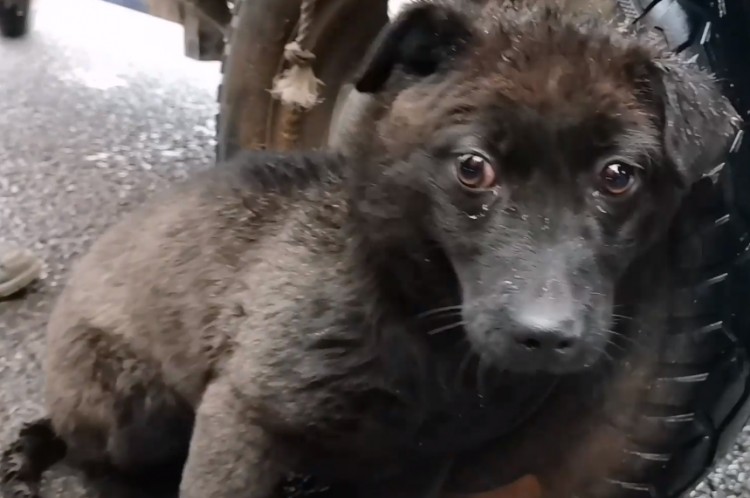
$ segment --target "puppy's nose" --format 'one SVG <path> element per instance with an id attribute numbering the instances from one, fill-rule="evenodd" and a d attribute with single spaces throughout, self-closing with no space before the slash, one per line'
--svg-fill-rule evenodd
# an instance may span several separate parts
<path id="1" fill-rule="evenodd" d="M 555 329 L 536 329 L 520 328 L 512 332 L 513 339 L 516 344 L 529 351 L 552 352 L 564 353 L 574 348 L 577 342 L 577 338 L 572 334 L 563 328 Z M 570 327 L 574 326 L 571 322 Z"/>
<path id="2" fill-rule="evenodd" d="M 559 308 L 538 306 L 531 309 L 523 308 L 512 314 L 513 324 L 511 331 L 513 341 L 518 345 L 529 351 L 564 353 L 574 348 L 578 341 L 577 324 L 569 308 Z"/>

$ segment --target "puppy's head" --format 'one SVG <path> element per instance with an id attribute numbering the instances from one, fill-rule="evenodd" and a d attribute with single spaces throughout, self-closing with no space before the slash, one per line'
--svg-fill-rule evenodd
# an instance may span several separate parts
<path id="1" fill-rule="evenodd" d="M 357 191 L 355 207 L 374 245 L 398 244 L 419 237 L 439 247 L 457 277 L 464 328 L 475 350 L 501 368 L 517 371 L 571 372 L 595 363 L 610 338 L 614 286 L 632 260 L 665 231 L 688 186 L 716 165 L 732 134 L 734 114 L 711 76 L 670 53 L 653 39 L 606 23 L 577 18 L 557 7 L 491 4 L 432 2 L 411 6 L 382 33 L 371 50 L 356 86 L 360 92 L 369 93 L 382 104 L 368 135 L 369 144 L 354 176 Z"/>

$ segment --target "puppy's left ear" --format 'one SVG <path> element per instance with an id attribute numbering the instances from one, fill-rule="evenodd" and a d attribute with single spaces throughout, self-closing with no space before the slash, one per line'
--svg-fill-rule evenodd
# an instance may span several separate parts
<path id="1" fill-rule="evenodd" d="M 656 62 L 651 66 L 652 88 L 663 111 L 662 115 L 664 148 L 669 159 L 673 162 L 685 183 L 689 185 L 697 180 L 716 166 L 727 151 L 730 140 L 736 135 L 740 120 L 735 110 L 729 101 L 723 94 L 718 83 L 710 73 L 696 68 L 691 64 L 676 57 Z"/>
<path id="2" fill-rule="evenodd" d="M 381 91 L 396 72 L 418 79 L 427 77 L 443 69 L 459 56 L 471 41 L 472 33 L 469 17 L 447 1 L 432 0 L 419 2 L 408 8 L 390 24 L 386 26 L 376 38 L 364 59 L 355 87 L 361 93 L 376 93 Z"/>

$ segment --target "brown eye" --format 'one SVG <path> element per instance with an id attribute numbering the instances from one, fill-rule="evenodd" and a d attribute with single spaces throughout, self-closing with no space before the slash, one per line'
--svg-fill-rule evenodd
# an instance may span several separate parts
<path id="1" fill-rule="evenodd" d="M 458 180 L 464 187 L 475 190 L 482 190 L 491 188 L 495 185 L 496 175 L 494 168 L 488 159 L 479 154 L 473 153 L 469 153 L 458 156 L 456 164 L 456 172 Z"/>
<path id="2" fill-rule="evenodd" d="M 630 192 L 636 185 L 638 177 L 638 167 L 619 161 L 613 161 L 606 164 L 600 173 L 601 188 L 607 194 L 615 196 L 621 196 Z"/>

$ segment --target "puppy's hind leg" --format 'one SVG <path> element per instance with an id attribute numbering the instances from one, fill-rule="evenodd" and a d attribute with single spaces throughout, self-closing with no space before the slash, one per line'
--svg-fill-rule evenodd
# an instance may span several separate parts
<path id="1" fill-rule="evenodd" d="M 15 498 L 38 498 L 42 475 L 50 467 L 64 458 L 66 451 L 66 445 L 54 432 L 51 422 L 48 418 L 43 418 L 22 426 L 17 439 L 0 455 L 0 481 L 3 490 L 7 496 Z"/>
<path id="2" fill-rule="evenodd" d="M 176 488 L 189 445 L 194 416 L 192 407 L 164 381 L 160 367 L 147 352 L 137 351 L 120 336 L 89 326 L 77 325 L 58 334 L 48 356 L 47 393 L 48 408 L 55 430 L 67 444 L 69 460 L 86 471 L 89 476 L 101 480 L 103 474 L 115 472 L 131 483 L 141 482 L 146 485 L 162 484 Z"/>
<path id="3" fill-rule="evenodd" d="M 148 483 L 151 491 L 176 491 L 188 453 L 190 438 L 193 430 L 194 414 L 189 404 L 161 382 L 151 382 L 148 391 L 139 386 L 116 404 L 116 428 L 109 439 L 108 450 L 112 465 L 127 477 L 134 477 L 137 481 Z"/>

